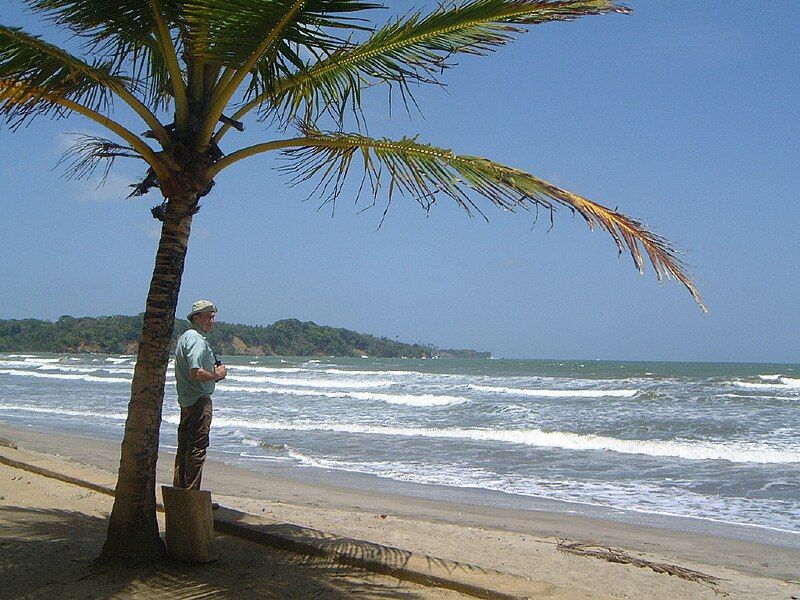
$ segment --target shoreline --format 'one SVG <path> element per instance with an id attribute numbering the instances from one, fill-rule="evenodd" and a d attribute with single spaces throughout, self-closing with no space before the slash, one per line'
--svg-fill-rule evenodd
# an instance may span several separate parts
<path id="1" fill-rule="evenodd" d="M 362 491 L 372 491 L 428 500 L 488 508 L 572 515 L 608 522 L 710 536 L 800 550 L 800 532 L 766 525 L 733 522 L 705 517 L 681 515 L 666 512 L 638 510 L 631 508 L 617 508 L 606 505 L 536 496 L 470 486 L 447 485 L 400 480 L 369 473 L 318 466 L 283 466 L 269 462 L 273 474 L 248 467 L 247 463 L 232 456 L 228 461 L 219 457 L 221 453 L 211 450 L 209 456 L 216 454 L 215 461 L 261 475 L 282 477 L 312 484 L 327 484 Z M 174 448 L 167 445 L 169 452 Z"/>
<path id="2" fill-rule="evenodd" d="M 313 465 L 287 465 L 281 462 L 266 462 L 266 469 L 258 469 L 258 463 L 242 460 L 237 453 L 226 453 L 215 449 L 213 429 L 207 464 L 216 463 L 254 475 L 323 487 L 346 488 L 361 494 L 367 492 L 495 510 L 499 509 L 581 517 L 626 526 L 642 527 L 674 532 L 700 535 L 796 550 L 800 550 L 800 532 L 770 526 L 726 521 L 654 511 L 650 512 L 585 502 L 564 500 L 468 486 L 454 486 L 398 480 L 373 474 Z M 164 442 L 165 437 L 162 426 L 159 467 L 171 466 L 175 447 Z M 3 427 L 23 433 L 37 430 L 35 425 L 24 428 L 0 422 L 0 433 Z M 114 446 L 112 453 L 119 454 L 118 441 L 114 441 L 104 430 L 102 441 Z M 99 461 L 93 465 L 115 473 L 118 465 Z M 77 431 L 62 433 L 66 437 L 82 437 Z M 164 481 L 171 481 L 171 475 L 166 469 L 163 474 Z M 51 453 L 45 444 L 42 451 Z"/>
<path id="3" fill-rule="evenodd" d="M 612 593 L 629 593 L 641 584 L 637 579 L 657 577 L 658 586 L 698 586 L 669 577 L 630 567 L 616 567 L 595 559 L 582 559 L 582 574 L 564 570 L 564 559 L 554 547 L 558 540 L 590 541 L 597 545 L 620 548 L 703 572 L 710 572 L 726 581 L 735 581 L 738 588 L 769 584 L 773 592 L 759 591 L 762 597 L 788 598 L 780 589 L 800 584 L 800 550 L 700 533 L 671 530 L 544 510 L 505 508 L 404 495 L 384 490 L 355 489 L 326 481 L 309 481 L 242 469 L 216 460 L 208 460 L 204 475 L 204 485 L 221 504 L 260 516 L 457 561 L 528 577 L 535 571 L 536 578 L 574 584 L 575 576 L 586 580 L 583 585 L 590 586 L 592 577 L 606 577 L 610 568 L 634 569 L 635 578 L 608 584 Z M 24 448 L 62 457 L 73 462 L 116 474 L 119 457 L 119 443 L 37 431 L 34 427 L 22 428 L 0 425 L 0 435 Z M 161 451 L 157 475 L 159 482 L 170 482 L 173 454 Z M 699 589 L 692 591 L 673 590 L 676 598 L 694 598 Z M 542 563 L 543 553 L 558 555 Z"/>

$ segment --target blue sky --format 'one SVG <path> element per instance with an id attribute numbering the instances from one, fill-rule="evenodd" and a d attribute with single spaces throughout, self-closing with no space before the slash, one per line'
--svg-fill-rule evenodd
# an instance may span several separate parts
<path id="1" fill-rule="evenodd" d="M 684 251 L 711 314 L 706 317 L 679 284 L 666 281 L 660 288 L 651 270 L 639 277 L 627 256 L 618 257 L 612 239 L 561 210 L 551 231 L 546 215 L 505 214 L 486 206 L 489 224 L 441 201 L 427 216 L 413 201 L 396 198 L 380 230 L 382 206 L 363 212 L 343 195 L 334 213 L 306 198 L 311 187 L 288 188 L 274 158 L 257 156 L 222 173 L 194 223 L 179 306 L 180 315 L 200 296 L 216 300 L 223 321 L 263 325 L 288 316 L 441 347 L 472 347 L 508 357 L 800 362 L 800 201 L 800 45 L 797 41 L 800 5 L 796 0 L 716 3 L 677 0 L 670 2 L 629 1 L 633 16 L 609 15 L 537 27 L 489 57 L 459 57 L 458 67 L 443 76 L 448 90 L 424 89 L 417 96 L 425 118 L 387 109 L 386 96 L 377 91 L 367 100 L 371 135 L 394 137 L 407 134 L 460 153 L 484 156 L 523 169 L 643 221 Z M 0 232 L 6 259 L 0 262 L 0 318 L 57 318 L 61 315 L 135 314 L 142 311 L 157 243 L 158 224 L 148 213 L 159 198 L 126 199 L 127 186 L 141 175 L 140 165 L 118 163 L 103 188 L 94 181 L 66 181 L 54 165 L 70 140 L 63 132 L 102 132 L 80 116 L 58 121 L 39 120 L 15 132 L 0 128 Z M 0 24 L 17 25 L 58 41 L 53 29 L 42 28 L 13 1 L 0 6 Z M 250 121 L 245 133 L 226 136 L 225 152 L 276 135 Z M 411 5 L 394 2 L 386 17 Z"/>

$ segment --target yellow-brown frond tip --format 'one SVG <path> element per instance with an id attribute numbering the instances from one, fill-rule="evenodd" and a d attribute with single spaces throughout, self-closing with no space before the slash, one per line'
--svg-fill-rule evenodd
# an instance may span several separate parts
<path id="1" fill-rule="evenodd" d="M 556 188 L 559 194 L 565 194 L 569 196 L 568 204 L 580 213 L 591 229 L 597 224 L 610 234 L 614 240 L 620 253 L 627 248 L 639 272 L 643 274 L 644 258 L 642 252 L 644 250 L 661 284 L 665 279 L 675 279 L 685 287 L 705 314 L 709 312 L 698 290 L 687 271 L 687 267 L 678 256 L 677 252 L 666 239 L 651 231 L 641 223 L 622 214 L 580 196 Z"/>
<path id="2" fill-rule="evenodd" d="M 612 1 L 614 0 L 604 0 L 599 3 L 603 5 L 602 9 L 606 11 L 621 14 L 633 14 L 633 9 L 623 4 L 619 4 Z"/>
<path id="3" fill-rule="evenodd" d="M 502 172 L 505 183 L 525 194 L 526 198 L 540 204 L 544 196 L 579 213 L 592 231 L 597 224 L 613 237 L 620 254 L 627 248 L 637 269 L 643 274 L 644 253 L 653 267 L 660 284 L 665 278 L 678 280 L 686 288 L 703 311 L 708 315 L 708 310 L 677 252 L 666 239 L 651 231 L 641 223 L 622 214 L 581 196 L 560 188 L 548 182 L 518 170 L 488 162 L 494 170 Z M 525 204 L 525 198 L 519 204 Z"/>

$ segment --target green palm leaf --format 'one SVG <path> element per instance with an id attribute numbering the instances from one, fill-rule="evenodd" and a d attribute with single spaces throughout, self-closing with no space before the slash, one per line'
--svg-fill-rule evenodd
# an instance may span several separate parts
<path id="1" fill-rule="evenodd" d="M 136 83 L 137 89 L 146 90 L 148 102 L 158 107 L 165 107 L 169 99 L 169 78 L 160 48 L 154 35 L 155 25 L 154 8 L 149 0 L 28 0 L 28 4 L 36 11 L 44 14 L 52 21 L 71 30 L 78 38 L 84 41 L 86 53 L 110 61 L 115 71 L 126 76 Z M 160 1 L 164 20 L 175 27 L 179 21 L 179 3 L 174 0 Z"/>
<path id="2" fill-rule="evenodd" d="M 410 83 L 435 82 L 439 73 L 453 64 L 447 61 L 453 55 L 461 53 L 483 55 L 512 40 L 516 35 L 525 31 L 523 27 L 553 21 L 573 20 L 582 16 L 613 12 L 630 12 L 627 8 L 617 5 L 610 0 L 537 1 L 527 0 L 475 0 L 460 5 L 444 4 L 428 14 L 417 11 L 381 28 L 361 44 L 341 48 L 322 60 L 281 79 L 263 96 L 252 102 L 249 107 L 269 99 L 268 111 L 275 105 L 281 105 L 287 117 L 294 117 L 303 105 L 315 112 L 330 108 L 341 115 L 344 103 L 350 102 L 356 111 L 360 106 L 360 92 L 364 87 L 383 82 L 398 85 L 404 98 L 412 98 Z"/>
<path id="3" fill-rule="evenodd" d="M 89 64 L 57 47 L 18 29 L 0 26 L 0 114 L 4 115 L 9 123 L 19 124 L 31 115 L 63 110 L 58 103 L 58 98 L 65 98 L 94 110 L 107 109 L 113 90 L 124 90 L 129 83 L 126 79 L 113 74 L 109 63 L 96 62 Z"/>
<path id="4" fill-rule="evenodd" d="M 642 273 L 645 254 L 653 267 L 659 280 L 673 278 L 682 283 L 705 311 L 702 299 L 676 252 L 665 239 L 650 231 L 638 221 L 520 170 L 478 157 L 458 155 L 449 150 L 421 143 L 409 137 L 400 140 L 374 139 L 358 134 L 322 131 L 307 128 L 295 147 L 282 150 L 290 162 L 283 170 L 292 175 L 294 184 L 313 178 L 319 178 L 317 189 L 321 190 L 327 202 L 334 201 L 340 194 L 354 159 L 359 158 L 364 170 L 362 188 L 368 181 L 374 201 L 381 188 L 388 187 L 389 203 L 395 191 L 414 198 L 427 209 L 441 196 L 451 198 L 471 215 L 475 212 L 483 214 L 476 202 L 476 197 L 482 197 L 501 209 L 511 210 L 541 207 L 551 210 L 560 205 L 578 213 L 592 230 L 598 226 L 612 236 L 620 252 L 627 248 L 638 270 Z"/>
<path id="5" fill-rule="evenodd" d="M 356 0 L 275 0 L 268 2 L 260 0 L 187 0 L 183 3 L 184 18 L 189 28 L 188 37 L 192 42 L 199 58 L 218 62 L 226 66 L 238 67 L 252 57 L 265 39 L 276 33 L 274 46 L 282 49 L 275 55 L 283 57 L 283 50 L 294 45 L 312 48 L 325 47 L 336 41 L 327 30 L 338 28 L 354 29 L 358 23 L 348 14 L 380 6 Z"/>
<path id="6" fill-rule="evenodd" d="M 271 87 L 276 76 L 289 73 L 303 64 L 298 53 L 305 51 L 314 54 L 340 46 L 343 42 L 329 32 L 343 27 L 350 31 L 360 28 L 355 19 L 347 14 L 379 7 L 359 0 L 274 0 L 270 2 L 259 0 L 187 0 L 184 5 L 187 21 L 191 26 L 187 41 L 198 60 L 214 62 L 227 67 L 211 99 L 210 106 L 195 142 L 201 147 L 211 137 L 217 121 L 248 74 L 252 75 L 245 97 L 258 96 Z"/>

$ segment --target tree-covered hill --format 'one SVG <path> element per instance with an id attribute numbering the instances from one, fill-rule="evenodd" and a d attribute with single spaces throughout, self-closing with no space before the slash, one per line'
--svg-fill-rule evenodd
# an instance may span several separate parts
<path id="1" fill-rule="evenodd" d="M 284 319 L 267 326 L 251 326 L 218 322 L 208 338 L 218 354 L 243 355 L 326 356 L 425 357 L 489 358 L 490 353 L 471 350 L 442 350 L 430 345 L 408 344 L 345 329 L 318 325 L 312 322 L 302 322 L 296 319 Z M 142 327 L 142 314 L 135 316 L 79 317 L 63 316 L 55 322 L 34 319 L 14 320 L 0 320 L 0 352 L 89 352 L 131 354 L 136 352 Z M 172 348 L 176 340 L 189 326 L 186 320 L 176 320 Z"/>

